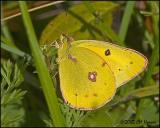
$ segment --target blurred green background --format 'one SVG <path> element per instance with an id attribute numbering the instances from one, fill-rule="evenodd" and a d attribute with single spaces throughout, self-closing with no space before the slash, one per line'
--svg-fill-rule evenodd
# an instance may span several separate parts
<path id="1" fill-rule="evenodd" d="M 29 1 L 27 4 L 34 29 L 36 35 L 40 46 L 48 45 L 60 37 L 61 34 L 64 33 L 72 37 L 76 40 L 84 39 L 88 39 L 108 41 L 122 46 L 131 48 L 141 52 L 148 58 L 149 64 L 146 70 L 137 77 L 118 89 L 116 95 L 113 100 L 101 108 L 93 111 L 83 111 L 71 109 L 69 106 L 63 103 L 63 99 L 59 90 L 59 81 L 57 71 L 56 59 L 57 57 L 57 50 L 53 48 L 51 52 L 52 57 L 50 61 L 52 61 L 52 65 L 50 65 L 52 69 L 51 75 L 53 79 L 57 94 L 60 107 L 65 120 L 66 126 L 70 127 L 79 126 L 94 127 L 98 126 L 111 127 L 130 127 L 128 126 L 137 127 L 142 126 L 146 127 L 151 126 L 159 126 L 159 1 L 130 1 L 126 2 L 122 1 L 84 1 Z M 51 122 L 51 114 L 49 110 L 43 92 L 46 91 L 42 88 L 38 78 L 35 64 L 36 60 L 32 56 L 32 50 L 29 45 L 29 37 L 26 33 L 27 28 L 24 24 L 18 2 L 14 1 L 2 1 L 1 20 L 1 92 L 1 127 L 16 126 L 16 127 L 29 126 L 35 127 L 42 126 L 56 126 L 52 120 Z"/>

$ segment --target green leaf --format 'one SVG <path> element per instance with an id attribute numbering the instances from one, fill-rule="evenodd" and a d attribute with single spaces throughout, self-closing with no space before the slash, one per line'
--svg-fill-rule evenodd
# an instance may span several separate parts
<path id="1" fill-rule="evenodd" d="M 113 127 L 120 126 L 121 124 L 121 120 L 128 119 L 129 119 L 134 112 L 132 109 L 133 108 L 125 108 L 121 106 L 117 106 L 116 108 L 109 110 L 106 105 L 105 107 L 102 108 L 94 111 L 89 112 L 86 117 L 85 117 L 81 123 L 82 126 L 87 127 Z"/>
<path id="2" fill-rule="evenodd" d="M 84 26 L 88 29 L 92 28 L 94 31 L 98 31 L 97 30 L 94 26 L 89 23 L 96 19 L 95 18 L 88 10 L 84 5 L 84 4 L 80 3 L 82 4 L 75 5 L 70 8 L 69 8 L 67 12 L 64 12 L 60 14 L 51 21 L 44 30 L 42 34 L 40 39 L 40 43 L 41 45 L 46 44 L 48 44 L 52 42 L 56 39 L 59 38 L 60 34 L 65 33 L 69 34 L 73 34 L 75 32 L 79 30 Z M 96 10 L 101 16 L 105 14 L 106 13 L 110 12 L 118 5 L 113 2 L 102 1 L 100 2 L 93 2 L 91 3 Z M 108 20 L 107 18 L 106 22 Z"/>
<path id="3" fill-rule="evenodd" d="M 96 28 L 96 30 L 93 29 L 88 27 L 85 25 L 82 26 L 81 29 L 76 31 L 72 34 L 73 36 L 76 40 L 85 39 L 94 39 L 92 38 L 99 40 L 97 39 L 102 40 L 102 39 L 106 40 L 107 35 L 109 39 L 110 36 L 107 34 L 105 35 L 104 31 L 109 31 L 107 30 L 111 29 L 112 22 L 113 18 L 111 13 L 105 13 L 105 14 L 101 16 L 101 18 L 104 22 L 103 23 L 105 27 L 102 28 L 104 29 L 100 28 L 97 24 L 97 21 L 93 20 L 90 24 Z"/>
<path id="4" fill-rule="evenodd" d="M 138 111 L 137 115 L 138 113 L 137 118 L 141 120 L 146 120 L 144 121 L 148 122 L 148 126 L 149 125 L 153 126 L 159 124 L 159 116 L 158 109 L 155 105 L 153 101 L 149 99 L 145 99 L 141 101 L 139 105 L 139 111 L 138 109 L 139 113 Z M 146 125 L 147 125 L 147 123 L 145 124 Z"/>
<path id="5" fill-rule="evenodd" d="M 84 1 L 84 4 L 90 13 L 95 17 L 94 23 L 93 27 L 94 26 L 99 30 L 100 30 L 101 33 L 105 41 L 106 39 L 107 38 L 113 41 L 114 42 L 120 43 L 118 42 L 120 42 L 120 38 L 115 33 L 112 29 L 110 25 L 108 23 L 106 19 L 102 18 L 98 12 L 97 14 L 97 12 L 93 5 L 88 1 Z M 108 18 L 109 18 L 108 16 L 107 20 Z"/>
<path id="6" fill-rule="evenodd" d="M 128 102 L 128 101 L 136 99 L 141 98 L 152 96 L 158 95 L 159 93 L 159 86 L 157 85 L 153 86 L 144 87 L 139 89 L 137 89 L 133 90 L 125 94 L 123 97 L 119 96 L 115 96 L 115 98 L 107 105 L 111 107 L 118 105 L 120 103 Z"/>
<path id="7" fill-rule="evenodd" d="M 151 86 L 138 89 L 132 91 L 127 94 L 126 93 L 126 97 L 131 97 L 140 98 L 148 96 L 158 95 L 159 93 L 159 86 L 155 85 L 156 86 Z"/>

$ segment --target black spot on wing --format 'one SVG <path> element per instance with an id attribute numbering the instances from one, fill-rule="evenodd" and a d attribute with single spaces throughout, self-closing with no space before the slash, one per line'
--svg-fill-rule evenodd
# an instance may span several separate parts
<path id="1" fill-rule="evenodd" d="M 105 55 L 107 56 L 111 54 L 110 50 L 108 49 L 106 50 L 105 51 Z"/>

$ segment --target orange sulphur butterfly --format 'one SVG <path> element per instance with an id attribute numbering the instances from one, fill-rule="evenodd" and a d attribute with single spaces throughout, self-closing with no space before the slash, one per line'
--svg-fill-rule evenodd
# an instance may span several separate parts
<path id="1" fill-rule="evenodd" d="M 58 50 L 59 66 L 60 84 L 60 88 L 64 99 L 66 103 L 68 103 L 71 107 L 82 110 L 93 110 L 103 106 L 112 99 L 115 94 L 117 88 L 135 77 L 139 74 L 146 68 L 147 62 L 147 58 L 140 53 L 134 50 L 126 48 L 121 47 L 107 42 L 92 40 L 82 40 L 74 41 L 70 42 L 62 40 L 62 43 Z"/>

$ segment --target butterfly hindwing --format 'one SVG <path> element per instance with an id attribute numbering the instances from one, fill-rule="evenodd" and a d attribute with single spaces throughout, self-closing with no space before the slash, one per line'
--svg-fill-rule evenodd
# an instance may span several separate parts
<path id="1" fill-rule="evenodd" d="M 59 64 L 60 86 L 62 94 L 66 102 L 71 106 L 78 109 L 86 110 L 90 110 L 98 108 L 102 106 L 106 103 L 110 101 L 114 95 L 116 90 L 116 87 L 115 78 L 112 71 L 103 58 L 102 59 L 99 55 L 88 49 L 80 47 L 72 47 L 72 46 L 67 50 L 68 48 L 65 49 L 65 43 L 64 46 L 58 51 L 58 55 L 60 59 Z"/>

